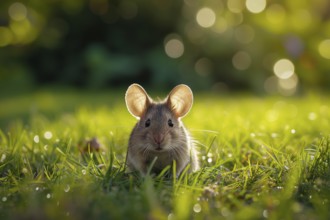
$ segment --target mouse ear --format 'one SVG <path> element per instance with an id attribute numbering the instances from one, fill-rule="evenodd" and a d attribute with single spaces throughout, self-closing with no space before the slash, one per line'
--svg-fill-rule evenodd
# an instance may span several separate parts
<path id="1" fill-rule="evenodd" d="M 128 88 L 125 95 L 126 107 L 127 105 L 128 110 L 134 117 L 138 118 L 138 119 L 142 117 L 146 111 L 151 101 L 151 99 L 143 88 L 143 87 L 137 84 L 133 84 L 128 87 Z"/>
<path id="2" fill-rule="evenodd" d="M 184 117 L 190 110 L 192 106 L 193 102 L 193 94 L 191 90 L 187 85 L 181 84 L 172 89 L 167 99 L 167 103 L 170 108 L 173 112 L 177 118 Z"/>

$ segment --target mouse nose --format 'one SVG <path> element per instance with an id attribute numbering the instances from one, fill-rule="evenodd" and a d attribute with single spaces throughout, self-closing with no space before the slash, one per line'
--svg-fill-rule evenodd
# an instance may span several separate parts
<path id="1" fill-rule="evenodd" d="M 164 135 L 162 134 L 154 134 L 153 136 L 155 143 L 159 145 L 163 142 L 164 138 Z"/>

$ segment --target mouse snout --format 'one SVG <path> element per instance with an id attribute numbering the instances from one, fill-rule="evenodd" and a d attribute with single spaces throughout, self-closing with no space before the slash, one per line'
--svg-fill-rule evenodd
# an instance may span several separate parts
<path id="1" fill-rule="evenodd" d="M 163 142 L 164 138 L 164 135 L 162 134 L 154 134 L 153 136 L 155 143 L 159 145 Z"/>

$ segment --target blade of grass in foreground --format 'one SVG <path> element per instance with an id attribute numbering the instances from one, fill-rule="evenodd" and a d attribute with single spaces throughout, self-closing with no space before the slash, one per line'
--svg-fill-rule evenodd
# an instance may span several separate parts
<path id="1" fill-rule="evenodd" d="M 20 219 L 24 218 L 57 219 L 200 219 L 329 219 L 330 174 L 329 169 L 330 158 L 329 145 L 330 116 L 329 99 L 323 100 L 306 97 L 296 99 L 268 98 L 232 97 L 233 101 L 217 97 L 201 98 L 196 95 L 196 104 L 190 115 L 184 119 L 188 129 L 192 128 L 194 138 L 198 141 L 199 155 L 202 166 L 200 171 L 191 174 L 184 171 L 180 177 L 166 178 L 166 172 L 175 173 L 175 166 L 154 177 L 142 177 L 137 173 L 125 174 L 125 159 L 127 140 L 134 121 L 125 110 L 124 102 L 117 101 L 118 105 L 105 106 L 103 101 L 100 105 L 93 102 L 93 106 L 77 105 L 76 111 L 66 112 L 56 111 L 56 117 L 45 116 L 42 112 L 31 115 L 31 119 L 22 123 L 17 121 L 11 125 L 9 129 L 0 131 L 0 219 Z M 96 136 L 103 147 L 99 152 L 87 152 L 83 157 L 77 146 L 82 139 L 88 139 Z M 58 104 L 60 109 L 61 102 L 59 97 Z M 50 132 L 52 136 L 44 136 Z"/>

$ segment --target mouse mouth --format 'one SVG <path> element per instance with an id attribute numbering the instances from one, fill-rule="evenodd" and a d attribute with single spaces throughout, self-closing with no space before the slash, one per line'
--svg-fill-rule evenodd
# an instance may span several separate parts
<path id="1" fill-rule="evenodd" d="M 155 147 L 153 149 L 155 150 L 153 151 L 160 152 L 165 150 L 165 146 L 161 144 L 157 144 L 153 146 Z"/>

